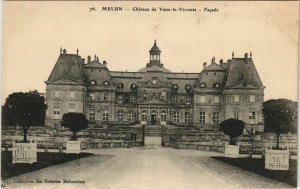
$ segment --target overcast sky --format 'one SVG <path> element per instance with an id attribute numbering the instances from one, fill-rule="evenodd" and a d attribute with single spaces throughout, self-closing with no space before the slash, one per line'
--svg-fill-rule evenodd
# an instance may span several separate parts
<path id="1" fill-rule="evenodd" d="M 298 2 L 167 2 L 68 2 L 64 1 L 60 2 L 14 2 L 4 1 L 3 28 L 2 75 L 2 105 L 9 93 L 20 91 L 27 91 L 36 89 L 41 92 L 45 92 L 46 86 L 44 82 L 48 78 L 59 55 L 60 47 L 66 48 L 68 53 L 76 53 L 77 47 L 82 57 L 98 55 L 101 61 L 106 60 L 108 64 L 108 68 L 113 71 L 136 71 L 145 66 L 149 59 L 149 52 L 155 38 L 162 52 L 161 60 L 165 67 L 174 72 L 200 72 L 204 61 L 209 63 L 214 55 L 218 63 L 220 59 L 230 59 L 233 50 L 236 57 L 243 57 L 244 53 L 252 51 L 254 63 L 265 87 L 265 100 L 276 98 L 285 98 L 297 100 L 298 58 Z M 218 8 L 218 13 L 190 12 L 137 12 L 131 11 L 111 12 L 99 11 L 104 6 L 120 6 L 124 9 L 132 9 L 132 7 L 150 8 L 154 7 L 175 8 L 183 7 L 200 9 L 209 8 Z M 89 7 L 95 7 L 97 11 L 90 12 Z"/>

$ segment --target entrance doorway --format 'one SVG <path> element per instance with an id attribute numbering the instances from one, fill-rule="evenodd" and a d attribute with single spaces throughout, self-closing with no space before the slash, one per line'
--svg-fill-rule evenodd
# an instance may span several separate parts
<path id="1" fill-rule="evenodd" d="M 151 125 L 156 125 L 156 114 L 151 114 Z"/>

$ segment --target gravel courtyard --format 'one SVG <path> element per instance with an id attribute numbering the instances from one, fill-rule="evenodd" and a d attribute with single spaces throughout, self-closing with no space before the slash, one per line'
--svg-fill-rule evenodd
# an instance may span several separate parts
<path id="1" fill-rule="evenodd" d="M 8 188 L 76 188 L 165 188 L 292 188 L 289 185 L 261 177 L 255 174 L 245 171 L 233 166 L 215 160 L 209 157 L 222 155 L 218 153 L 190 150 L 183 150 L 160 147 L 160 138 L 156 137 L 146 137 L 146 146 L 142 148 L 135 148 L 123 149 L 125 148 L 89 150 L 85 152 L 93 152 L 95 155 L 54 166 L 43 169 L 8 179 L 2 182 Z M 37 183 L 38 178 L 42 183 Z M 69 182 L 79 182 L 75 184 Z"/>

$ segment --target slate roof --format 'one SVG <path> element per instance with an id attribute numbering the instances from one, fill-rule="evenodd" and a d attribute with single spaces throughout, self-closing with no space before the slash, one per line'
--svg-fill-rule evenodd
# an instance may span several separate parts
<path id="1" fill-rule="evenodd" d="M 248 82 L 254 85 L 259 88 L 263 88 L 263 85 L 257 72 L 253 62 L 252 59 L 253 58 L 234 58 L 232 59 L 231 59 L 227 75 L 226 82 L 225 86 L 228 88 L 232 87 L 242 81 Z"/>
<path id="2" fill-rule="evenodd" d="M 155 41 L 153 46 L 149 52 L 152 52 L 150 53 L 155 52 L 161 52 L 159 48 L 156 44 L 156 41 Z"/>
<path id="3" fill-rule="evenodd" d="M 155 65 L 150 65 L 152 66 L 147 66 L 137 71 L 139 72 L 143 72 L 154 71 L 167 73 L 171 73 L 172 72 L 168 69 L 161 66 Z"/>
<path id="4" fill-rule="evenodd" d="M 95 60 L 93 61 L 92 61 L 89 63 L 84 65 L 84 68 L 104 68 L 104 67 L 99 61 Z"/>
<path id="5" fill-rule="evenodd" d="M 83 70 L 82 66 L 84 62 L 83 61 L 78 55 L 74 54 L 60 54 L 60 55 L 46 83 L 53 83 L 59 81 L 63 79 L 72 81 L 77 84 L 83 84 L 85 83 L 84 79 Z"/>
<path id="6" fill-rule="evenodd" d="M 109 71 L 107 67 L 102 64 L 97 59 L 84 65 L 84 60 L 76 54 L 60 54 L 58 59 L 46 83 L 69 84 L 76 84 L 85 85 L 92 89 L 100 89 L 105 88 L 110 89 L 114 89 L 119 82 L 124 84 L 123 92 L 131 92 L 130 86 L 134 83 L 136 84 L 139 82 L 147 82 L 156 77 L 160 82 L 176 84 L 179 86 L 178 93 L 186 93 L 185 86 L 190 84 L 193 90 L 194 86 L 198 90 L 218 90 L 213 88 L 216 83 L 220 84 L 219 90 L 223 88 L 240 88 L 243 84 L 247 83 L 248 88 L 264 88 L 254 65 L 252 58 L 244 57 L 246 58 L 234 58 L 230 59 L 225 63 L 218 64 L 213 61 L 212 63 L 199 73 L 173 73 L 169 70 L 165 68 L 160 64 L 149 64 L 137 72 L 127 72 Z M 104 81 L 109 81 L 111 86 L 104 86 Z M 205 83 L 207 88 L 200 88 L 200 83 Z M 91 85 L 89 81 L 95 80 L 97 85 Z M 153 47 L 157 46 L 155 43 Z"/>

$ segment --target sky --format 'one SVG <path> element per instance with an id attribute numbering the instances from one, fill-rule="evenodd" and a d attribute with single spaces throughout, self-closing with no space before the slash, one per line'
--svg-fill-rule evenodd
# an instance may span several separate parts
<path id="1" fill-rule="evenodd" d="M 1 98 L 3 104 L 7 96 L 13 92 L 35 90 L 45 92 L 46 87 L 45 82 L 48 78 L 58 58 L 61 47 L 66 49 L 68 53 L 76 53 L 77 47 L 81 56 L 86 59 L 88 55 L 97 55 L 101 61 L 106 60 L 110 71 L 136 71 L 144 67 L 149 60 L 149 52 L 155 38 L 162 53 L 161 60 L 165 67 L 174 72 L 190 72 L 197 73 L 201 72 L 204 62 L 209 63 L 214 55 L 218 63 L 220 59 L 229 60 L 234 50 L 235 57 L 243 57 L 246 52 L 251 53 L 256 68 L 265 87 L 265 100 L 277 98 L 298 99 L 298 34 L 299 2 L 221 2 L 182 2 L 178 1 L 172 2 L 138 2 L 115 2 L 75 1 L 71 2 L 61 1 L 46 1 L 42 2 L 34 1 L 23 2 L 9 1 L 3 1 L 2 69 Z M 189 12 L 132 11 L 132 7 L 149 8 L 195 8 L 203 11 Z M 105 12 L 100 9 L 106 6 L 116 6 L 131 9 L 118 12 Z M 204 8 L 218 9 L 218 12 L 203 12 Z M 89 12 L 91 7 L 95 7 L 96 11 Z"/>

